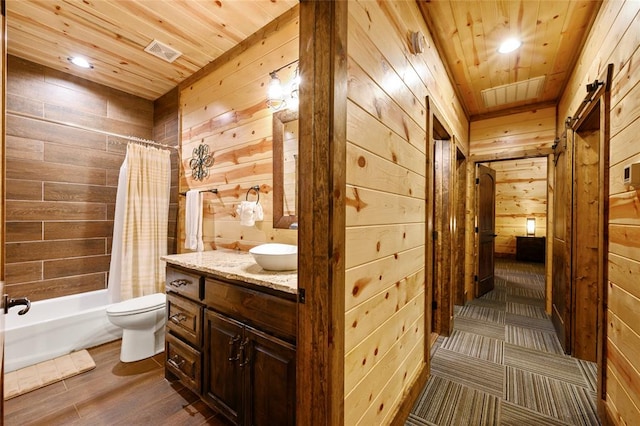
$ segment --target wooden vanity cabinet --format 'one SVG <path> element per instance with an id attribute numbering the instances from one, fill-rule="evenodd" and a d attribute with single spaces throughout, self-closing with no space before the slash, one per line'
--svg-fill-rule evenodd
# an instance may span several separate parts
<path id="1" fill-rule="evenodd" d="M 236 424 L 256 426 L 265 425 L 295 425 L 295 347 L 289 343 L 255 329 L 211 310 L 206 311 L 206 345 L 208 356 L 205 362 L 204 393 L 205 399 L 217 407 Z"/>
<path id="2" fill-rule="evenodd" d="M 205 281 L 205 303 L 207 307 L 205 315 L 205 360 L 203 386 L 204 399 L 220 410 L 237 425 L 295 425 L 295 373 L 296 303 L 293 297 L 285 298 L 207 277 Z"/>
<path id="3" fill-rule="evenodd" d="M 219 411 L 235 424 L 255 426 L 268 425 L 295 425 L 295 378 L 297 301 L 295 295 L 279 292 L 258 286 L 204 276 L 172 266 L 167 266 L 167 318 L 165 375 L 168 379 L 176 378 L 199 395 L 207 403 Z"/>

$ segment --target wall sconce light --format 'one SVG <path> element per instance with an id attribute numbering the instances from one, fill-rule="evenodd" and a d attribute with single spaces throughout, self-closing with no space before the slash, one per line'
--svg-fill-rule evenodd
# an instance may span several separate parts
<path id="1" fill-rule="evenodd" d="M 269 73 L 271 79 L 268 87 L 267 98 L 267 106 L 271 109 L 275 111 L 286 108 L 287 104 L 287 100 L 290 100 L 293 107 L 297 107 L 298 99 L 298 90 L 300 82 L 299 68 L 296 67 L 294 76 L 289 85 L 290 86 L 289 91 L 286 91 L 281 82 L 277 74 L 279 71 L 296 63 L 299 60 L 295 60 Z"/>
<path id="2" fill-rule="evenodd" d="M 527 236 L 535 236 L 535 232 L 536 224 L 535 218 L 527 218 L 526 227 L 527 232 Z"/>
<path id="3" fill-rule="evenodd" d="M 287 104 L 284 98 L 284 91 L 281 84 L 280 80 L 277 75 L 275 71 L 270 74 L 271 78 L 268 88 L 267 101 L 267 106 L 272 109 L 277 111 Z"/>

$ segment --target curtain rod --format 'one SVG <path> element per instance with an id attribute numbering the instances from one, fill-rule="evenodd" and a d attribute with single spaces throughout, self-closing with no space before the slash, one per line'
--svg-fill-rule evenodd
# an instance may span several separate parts
<path id="1" fill-rule="evenodd" d="M 175 149 L 179 152 L 178 147 L 163 144 L 150 140 L 133 136 L 123 135 L 107 131 L 96 129 L 81 125 L 33 115 L 15 111 L 7 110 L 5 114 L 15 116 L 64 126 L 86 131 L 88 131 L 114 137 L 155 146 L 168 149 Z"/>

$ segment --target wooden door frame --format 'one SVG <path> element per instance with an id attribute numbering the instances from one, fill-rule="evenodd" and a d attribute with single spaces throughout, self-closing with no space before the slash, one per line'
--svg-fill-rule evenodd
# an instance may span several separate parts
<path id="1" fill-rule="evenodd" d="M 572 196 L 572 149 L 573 143 L 566 129 L 556 143 L 553 156 L 554 162 L 554 188 L 553 209 L 554 227 L 551 231 L 552 239 L 551 277 L 552 283 L 549 305 L 551 318 L 556 334 L 565 353 L 569 353 L 571 335 L 568 331 L 570 327 L 572 305 L 566 287 L 571 287 L 571 270 L 570 253 L 571 237 L 573 230 L 573 224 L 571 220 L 567 220 L 567 215 L 571 212 L 572 204 L 571 200 Z M 554 295 L 558 276 L 565 281 L 565 293 L 562 297 L 563 301 L 563 312 L 559 312 L 556 306 Z M 564 217 L 564 234 L 562 239 L 557 238 L 555 214 L 563 214 L 557 218 Z M 556 271 L 557 267 L 556 258 L 563 259 L 561 271 Z M 563 182 L 558 182 L 558 170 L 562 170 L 564 177 Z M 562 195 L 569 200 L 555 200 Z M 565 213 L 559 212 L 561 204 Z M 561 163 L 559 159 L 561 155 L 565 157 Z M 560 187 L 565 191 L 564 195 L 559 191 Z"/>
<path id="2" fill-rule="evenodd" d="M 299 292 L 304 292 L 304 302 L 298 303 L 298 324 L 296 362 L 296 424 L 340 425 L 344 423 L 345 246 L 346 130 L 347 100 L 347 2 L 303 1 L 300 5 L 300 71 L 304 78 L 300 86 L 300 93 L 299 154 L 300 168 L 308 171 L 299 175 L 299 226 L 298 234 L 299 256 L 298 264 Z"/>
<path id="3" fill-rule="evenodd" d="M 446 158 L 449 163 L 447 176 L 439 175 L 435 167 L 435 158 L 428 159 L 427 174 L 432 181 L 428 182 L 427 207 L 427 220 L 428 224 L 425 239 L 427 247 L 427 265 L 426 269 L 428 290 L 427 299 L 427 306 L 429 321 L 425 330 L 430 330 L 442 336 L 450 336 L 453 326 L 453 304 L 451 278 L 454 268 L 452 260 L 453 256 L 451 225 L 451 221 L 453 217 L 453 203 L 448 195 L 445 203 L 446 216 L 435 217 L 438 212 L 435 208 L 437 203 L 443 202 L 442 195 L 437 192 L 434 185 L 442 177 L 450 183 L 454 182 L 456 141 L 450 127 L 433 101 L 427 96 L 427 151 L 431 158 L 435 153 L 436 140 L 448 141 L 447 146 Z M 435 260 L 438 255 L 441 255 L 442 275 L 448 278 L 439 282 L 433 281 L 434 273 L 439 267 Z M 433 294 L 436 286 L 443 286 L 437 294 L 435 302 L 438 307 L 434 313 L 432 308 Z M 432 326 L 435 322 L 435 331 Z"/>
<path id="4" fill-rule="evenodd" d="M 0 56 L 1 54 L 0 65 L 1 70 L 0 79 L 0 155 L 0 426 L 3 426 L 4 412 L 4 326 L 4 298 L 5 290 L 4 286 L 5 276 L 5 243 L 6 239 L 5 202 L 6 197 L 5 166 L 6 162 L 5 155 L 5 146 L 6 122 L 5 118 L 6 106 L 6 31 L 6 4 L 5 0 L 1 0 L 0 5 Z"/>
<path id="5" fill-rule="evenodd" d="M 467 184 L 468 198 L 469 219 L 467 223 L 473 227 L 477 222 L 477 213 L 476 209 L 477 189 L 475 183 L 476 169 L 476 165 L 480 163 L 485 163 L 533 158 L 547 158 L 547 184 L 553 181 L 553 172 L 551 166 L 553 162 L 554 147 L 537 149 L 533 152 L 526 152 L 499 154 L 492 154 L 472 156 L 467 158 L 468 180 Z M 553 209 L 553 205 L 552 201 L 549 197 L 549 191 L 547 191 L 547 218 L 546 241 L 545 270 L 545 276 L 546 302 L 550 304 L 551 266 L 551 261 L 553 242 L 552 224 L 549 222 Z M 467 258 L 471 258 L 470 267 L 471 271 L 477 271 L 478 266 L 478 262 L 476 254 L 478 249 L 478 234 L 472 231 L 470 238 L 471 242 L 467 248 Z M 473 292 L 475 285 L 473 280 L 474 272 L 467 275 L 465 286 L 467 293 L 467 301 L 474 299 Z"/>
<path id="6" fill-rule="evenodd" d="M 601 254 L 598 260 L 598 277 L 600 281 L 598 286 L 597 327 L 597 352 L 596 356 L 597 370 L 597 408 L 601 419 L 609 418 L 606 406 L 607 343 L 607 335 L 608 273 L 607 269 L 608 253 L 609 168 L 611 90 L 613 71 L 613 64 L 608 64 L 596 82 L 595 90 L 588 90 L 592 85 L 587 86 L 587 95 L 572 117 L 567 118 L 565 126 L 573 131 L 577 131 L 595 108 L 600 107 L 599 126 L 600 137 L 599 144 L 599 175 L 601 184 L 599 186 L 599 206 L 598 243 Z"/>
<path id="7" fill-rule="evenodd" d="M 454 251 L 453 272 L 454 281 L 452 287 L 453 292 L 452 296 L 453 300 L 453 305 L 464 305 L 465 301 L 465 267 L 466 245 L 466 219 L 467 187 L 467 155 L 454 143 L 456 169 L 455 170 L 455 191 L 453 199 L 454 213 L 453 235 L 452 240 L 455 247 Z"/>

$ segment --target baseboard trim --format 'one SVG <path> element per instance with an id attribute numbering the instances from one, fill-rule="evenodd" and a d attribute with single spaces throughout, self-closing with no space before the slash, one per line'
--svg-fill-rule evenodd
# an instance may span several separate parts
<path id="1" fill-rule="evenodd" d="M 602 426 L 618 426 L 621 424 L 615 420 L 617 416 L 613 413 L 609 404 L 607 404 L 607 401 L 602 399 L 598 401 L 598 412 Z"/>
<path id="2" fill-rule="evenodd" d="M 416 379 L 407 392 L 405 397 L 398 407 L 394 417 L 390 423 L 391 426 L 400 426 L 404 425 L 411 411 L 421 392 L 425 386 L 429 377 L 428 363 L 424 362 L 422 366 L 421 370 L 418 374 Z"/>

